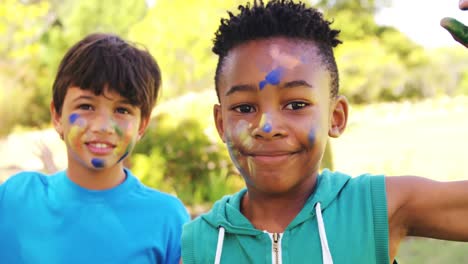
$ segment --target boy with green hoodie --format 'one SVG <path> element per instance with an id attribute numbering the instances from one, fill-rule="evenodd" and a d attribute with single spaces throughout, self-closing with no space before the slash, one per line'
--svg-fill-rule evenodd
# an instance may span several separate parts
<path id="1" fill-rule="evenodd" d="M 342 42 L 337 38 L 339 31 L 329 28 L 330 23 L 316 10 L 288 0 L 274 0 L 266 4 L 261 1 L 239 7 L 240 13 L 236 15 L 229 13 L 229 19 L 223 19 L 215 37 L 213 50 L 219 57 L 215 80 L 219 104 L 214 106 L 214 118 L 220 136 L 227 146 L 232 159 L 245 181 L 247 188 L 234 195 L 226 196 L 215 204 L 211 211 L 185 225 L 182 237 L 182 256 L 184 264 L 199 263 L 281 263 L 286 264 L 309 263 L 391 263 L 394 259 L 400 242 L 407 236 L 419 236 L 450 240 L 468 241 L 468 181 L 442 183 L 415 176 L 386 177 L 366 174 L 353 178 L 345 174 L 328 170 L 318 171 L 328 137 L 339 137 L 345 129 L 348 117 L 348 104 L 346 98 L 338 94 L 338 72 L 332 49 Z"/>

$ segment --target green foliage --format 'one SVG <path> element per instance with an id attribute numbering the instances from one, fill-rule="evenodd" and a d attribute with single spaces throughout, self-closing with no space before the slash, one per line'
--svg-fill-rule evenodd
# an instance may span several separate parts
<path id="1" fill-rule="evenodd" d="M 167 88 L 162 95 L 166 98 L 172 98 L 187 92 L 200 91 L 213 86 L 213 79 L 217 58 L 211 53 L 212 41 L 221 17 L 226 17 L 228 9 L 232 9 L 239 1 L 234 0 L 222 1 L 201 0 L 197 1 L 175 0 L 162 0 L 156 2 L 155 6 L 149 10 L 145 18 L 131 29 L 130 37 L 145 45 L 157 59 L 163 71 L 163 82 Z"/>
<path id="2" fill-rule="evenodd" d="M 37 77 L 40 73 L 35 66 L 34 59 L 40 54 L 40 46 L 37 41 L 48 26 L 51 15 L 49 14 L 50 4 L 46 1 L 31 5 L 22 4 L 18 1 L 10 0 L 0 1 L 0 84 L 0 114 L 2 121 L 0 127 L 0 136 L 8 134 L 16 125 L 21 124 L 32 126 L 36 126 L 44 123 L 43 113 L 48 113 L 48 109 L 47 104 L 36 104 L 37 101 L 41 100 L 41 96 L 35 96 L 36 92 L 35 82 Z M 28 107 L 38 111 L 27 111 Z M 29 103 L 30 100 L 35 102 Z"/>
<path id="3" fill-rule="evenodd" d="M 374 15 L 381 7 L 387 6 L 390 2 L 390 0 L 317 0 L 316 6 L 320 8 L 324 11 L 325 16 L 333 21 L 332 27 L 341 30 L 340 39 L 347 41 L 350 40 L 358 40 L 368 36 L 372 36 L 378 31 L 378 27 L 375 22 Z"/>
<path id="4" fill-rule="evenodd" d="M 373 102 L 381 100 L 394 100 L 400 96 L 403 88 L 405 72 L 405 68 L 399 60 L 396 54 L 388 53 L 385 48 L 377 38 L 369 38 L 368 39 L 357 41 L 348 41 L 346 46 L 339 47 L 336 52 L 337 62 L 341 75 L 341 93 L 347 96 L 350 101 L 354 103 L 364 103 Z"/>

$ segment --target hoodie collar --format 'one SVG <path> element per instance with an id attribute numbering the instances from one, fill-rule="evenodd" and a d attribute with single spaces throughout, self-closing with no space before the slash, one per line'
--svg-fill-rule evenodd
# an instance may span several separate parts
<path id="1" fill-rule="evenodd" d="M 226 196 L 214 204 L 211 211 L 201 216 L 205 221 L 215 228 L 224 227 L 228 233 L 232 233 L 250 235 L 261 235 L 263 231 L 256 229 L 251 223 L 240 211 L 240 206 L 241 200 L 247 191 L 244 187 L 244 189 L 233 195 Z M 317 184 L 315 190 L 307 200 L 303 208 L 286 229 L 290 229 L 315 216 L 315 204 L 320 201 L 322 210 L 324 210 L 335 200 L 339 193 L 349 180 L 350 176 L 337 172 L 332 172 L 326 169 L 317 177 Z"/>

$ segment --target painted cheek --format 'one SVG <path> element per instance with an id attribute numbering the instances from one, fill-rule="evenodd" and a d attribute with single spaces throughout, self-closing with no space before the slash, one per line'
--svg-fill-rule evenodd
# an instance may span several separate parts
<path id="1" fill-rule="evenodd" d="M 69 122 L 72 126 L 74 124 L 76 120 L 80 117 L 80 115 L 76 113 L 74 113 L 70 115 L 69 118 Z"/>
<path id="2" fill-rule="evenodd" d="M 246 149 L 251 149 L 253 146 L 253 140 L 251 136 L 250 137 L 249 129 L 252 125 L 246 121 L 242 120 L 236 124 L 236 125 L 233 132 L 233 137 L 237 138 L 238 139 L 241 146 Z"/>
<path id="3" fill-rule="evenodd" d="M 86 129 L 87 123 L 85 119 L 80 117 L 78 114 L 71 114 L 69 117 L 69 121 L 71 126 L 70 131 L 69 130 L 67 137 L 68 144 L 79 150 L 80 149 L 82 148 L 82 143 L 81 145 L 80 137 Z"/>
<path id="4" fill-rule="evenodd" d="M 311 129 L 308 134 L 308 142 L 310 147 L 313 147 L 315 143 L 316 139 L 316 133 L 315 129 Z"/>
<path id="5" fill-rule="evenodd" d="M 123 131 L 120 126 L 116 123 L 113 124 L 114 129 L 119 137 L 122 137 L 123 135 Z"/>
<path id="6" fill-rule="evenodd" d="M 114 150 L 114 155 L 119 156 L 120 156 L 119 161 L 123 160 L 129 153 L 135 144 L 135 134 L 139 132 L 135 131 L 133 123 L 129 122 L 129 123 L 122 126 L 116 125 L 115 123 L 114 128 L 117 134 L 120 138 L 119 142 Z M 121 127 L 125 127 L 124 129 Z"/>

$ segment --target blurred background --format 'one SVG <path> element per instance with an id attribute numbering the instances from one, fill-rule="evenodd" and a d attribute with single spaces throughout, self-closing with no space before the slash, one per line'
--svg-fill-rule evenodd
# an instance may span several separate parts
<path id="1" fill-rule="evenodd" d="M 112 32 L 147 48 L 156 58 L 163 72 L 163 89 L 148 132 L 126 162 L 145 184 L 180 197 L 194 215 L 204 211 L 223 195 L 235 192 L 244 186 L 216 132 L 212 118 L 212 105 L 217 102 L 213 82 L 217 57 L 211 53 L 212 40 L 221 17 L 226 17 L 226 9 L 234 10 L 241 1 L 235 0 L 74 0 L 0 0 L 0 183 L 19 170 L 38 170 L 50 173 L 66 167 L 66 154 L 64 146 L 52 128 L 49 115 L 51 88 L 59 62 L 68 48 L 87 34 L 93 32 Z M 457 1 L 349 0 L 315 0 L 310 3 L 321 9 L 327 18 L 334 20 L 333 27 L 341 30 L 341 39 L 345 42 L 335 50 L 341 79 L 341 91 L 351 102 L 349 127 L 343 136 L 330 142 L 324 166 L 356 176 L 366 172 L 390 175 L 415 174 L 443 181 L 468 179 L 467 161 L 468 149 L 468 50 L 453 40 L 448 32 L 439 26 L 440 18 L 452 16 L 467 24 L 468 13 L 464 14 L 458 10 Z M 401 263 L 468 263 L 468 244 L 464 243 L 409 238 L 402 244 L 398 258 Z"/>

